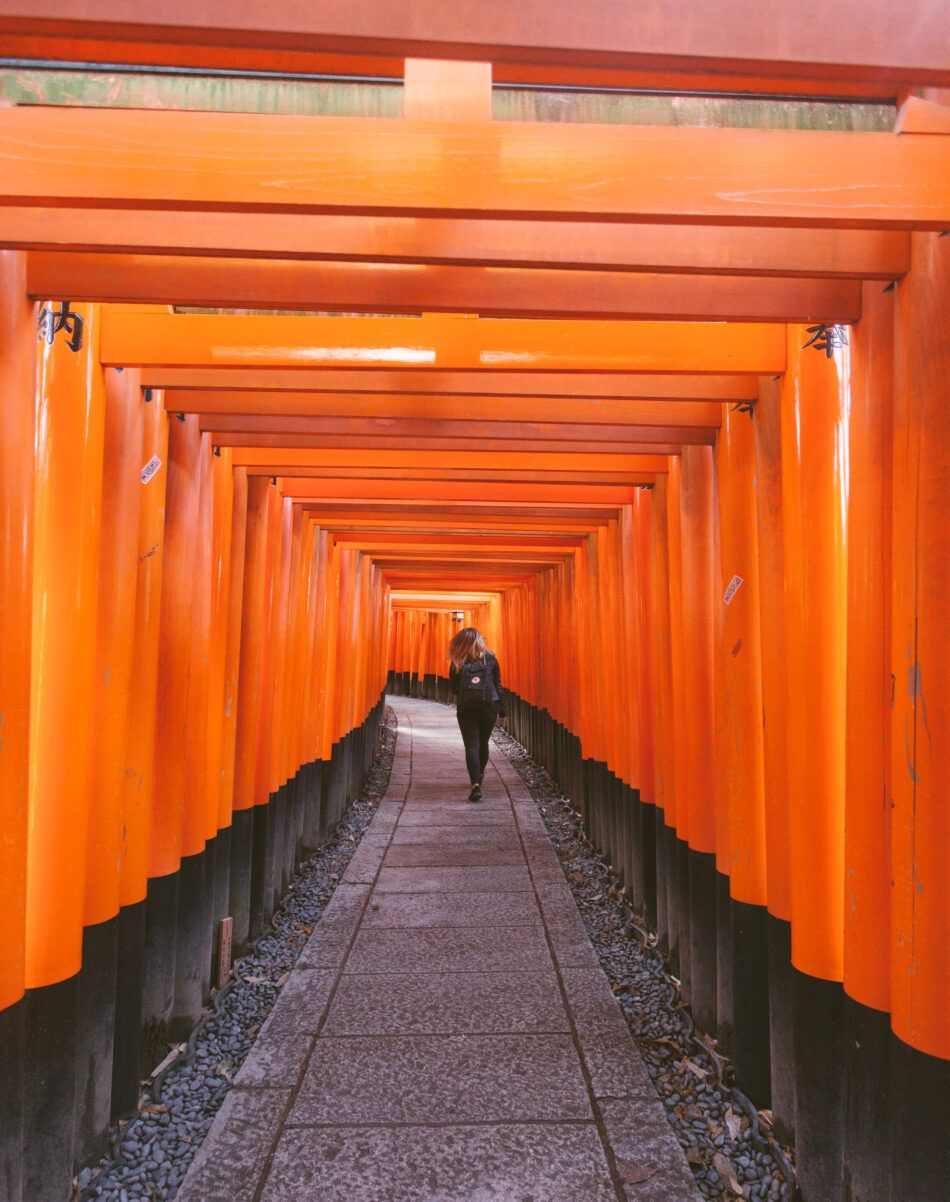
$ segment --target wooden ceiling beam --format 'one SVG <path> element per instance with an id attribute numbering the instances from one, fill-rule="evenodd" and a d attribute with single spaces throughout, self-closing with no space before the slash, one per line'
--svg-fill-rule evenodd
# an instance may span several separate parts
<path id="1" fill-rule="evenodd" d="M 775 374 L 786 367 L 786 336 L 784 324 L 695 322 L 526 320 L 509 318 L 481 320 L 439 315 L 410 318 L 182 315 L 105 308 L 102 313 L 100 356 L 103 365 L 128 367 L 163 366 L 179 367 L 226 366 L 293 368 L 303 367 L 352 368 L 356 387 L 360 368 L 397 368 L 418 370 L 516 371 Z"/>
<path id="2" fill-rule="evenodd" d="M 746 6 L 733 0 L 698 6 L 688 0 L 674 0 L 661 6 L 629 5 L 620 10 L 609 0 L 591 0 L 580 9 L 568 0 L 508 4 L 503 0 L 486 0 L 476 11 L 434 0 L 383 0 L 355 5 L 347 0 L 327 0 L 316 6 L 273 0 L 264 8 L 254 0 L 239 0 L 211 9 L 181 0 L 165 0 L 157 10 L 142 9 L 130 0 L 75 0 L 66 8 L 57 0 L 1 0 L 0 35 L 56 40 L 61 54 L 73 39 L 97 39 L 111 62 L 154 61 L 159 51 L 182 63 L 196 47 L 206 50 L 201 63 L 234 64 L 252 50 L 262 62 L 287 53 L 382 57 L 392 64 L 405 57 L 441 58 L 555 66 L 721 73 L 751 72 L 763 77 L 950 83 L 950 68 L 944 50 L 950 42 L 950 11 L 922 0 L 907 0 L 901 5 L 840 0 L 831 19 L 821 0 L 803 0 L 792 7 L 780 0 L 760 0 L 752 21 Z"/>
<path id="3" fill-rule="evenodd" d="M 79 109 L 20 106 L 0 110 L 0 204 L 156 209 L 167 222 L 175 211 L 304 212 L 424 216 L 895 229 L 940 229 L 950 226 L 950 141 L 946 137 L 844 132 L 504 122 L 432 122 L 397 119 Z"/>
<path id="4" fill-rule="evenodd" d="M 854 280 L 584 271 L 262 260 L 170 256 L 32 253 L 28 257 L 27 288 L 32 298 L 67 297 L 73 301 L 170 304 L 179 306 L 417 314 L 421 312 L 563 318 L 852 323 L 861 316 L 861 282 Z"/>
<path id="5" fill-rule="evenodd" d="M 896 279 L 908 271 L 910 256 L 910 237 L 905 231 L 760 228 L 697 225 L 578 222 L 560 221 L 555 239 L 547 222 L 453 218 L 205 212 L 166 215 L 159 222 L 151 210 L 80 209 L 9 205 L 3 211 L 0 240 L 7 247 L 26 250 L 156 256 L 185 256 L 457 266 L 781 276 Z"/>

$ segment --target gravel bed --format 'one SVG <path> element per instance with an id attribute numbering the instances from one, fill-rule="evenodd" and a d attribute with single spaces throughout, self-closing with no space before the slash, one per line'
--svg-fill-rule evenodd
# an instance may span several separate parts
<path id="1" fill-rule="evenodd" d="M 651 936 L 625 903 L 617 880 L 586 838 L 580 818 L 545 770 L 533 761 L 523 746 L 498 726 L 492 738 L 527 785 L 545 823 L 591 939 L 673 1127 L 689 1161 L 700 1193 L 710 1200 L 752 1199 L 787 1202 L 794 1197 L 794 1174 L 786 1158 L 790 1155 L 765 1134 L 772 1118 L 768 1111 L 756 1112 L 751 1103 L 728 1085 L 730 1068 L 713 1041 L 696 1032 L 675 980 Z"/>
<path id="2" fill-rule="evenodd" d="M 74 1181 L 74 1199 L 119 1202 L 173 1199 L 231 1084 L 310 934 L 320 918 L 388 787 L 396 736 L 396 715 L 387 707 L 381 734 L 381 746 L 358 799 L 354 801 L 327 842 L 301 865 L 272 923 L 247 955 L 234 965 L 231 980 L 213 997 L 213 1006 L 197 1025 L 187 1045 L 178 1045 L 176 1060 L 144 1083 L 137 1114 L 112 1128 L 111 1156 L 83 1170 Z"/>

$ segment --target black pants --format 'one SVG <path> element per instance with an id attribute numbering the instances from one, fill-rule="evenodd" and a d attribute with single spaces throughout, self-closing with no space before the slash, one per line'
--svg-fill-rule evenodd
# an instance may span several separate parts
<path id="1" fill-rule="evenodd" d="M 470 781 L 473 785 L 481 780 L 489 759 L 489 743 L 491 732 L 494 726 L 496 714 L 494 705 L 487 706 L 480 704 L 457 709 L 457 718 L 464 742 L 466 763 Z"/>

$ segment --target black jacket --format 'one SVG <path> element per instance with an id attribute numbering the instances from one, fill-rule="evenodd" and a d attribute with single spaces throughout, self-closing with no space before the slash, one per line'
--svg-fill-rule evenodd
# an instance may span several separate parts
<path id="1" fill-rule="evenodd" d="M 495 655 L 489 651 L 486 656 L 484 661 L 499 699 L 495 704 L 500 713 L 505 714 L 506 710 L 503 699 L 499 664 Z M 449 685 L 451 693 L 458 695 L 458 673 L 454 663 L 450 663 L 449 676 Z"/>

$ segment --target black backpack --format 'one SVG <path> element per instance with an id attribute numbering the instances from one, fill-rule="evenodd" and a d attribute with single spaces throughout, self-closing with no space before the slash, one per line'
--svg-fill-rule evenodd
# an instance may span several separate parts
<path id="1" fill-rule="evenodd" d="M 492 665 L 488 661 L 466 663 L 458 672 L 458 705 L 463 706 L 478 703 L 488 705 L 497 700 L 497 694 L 492 677 Z"/>

